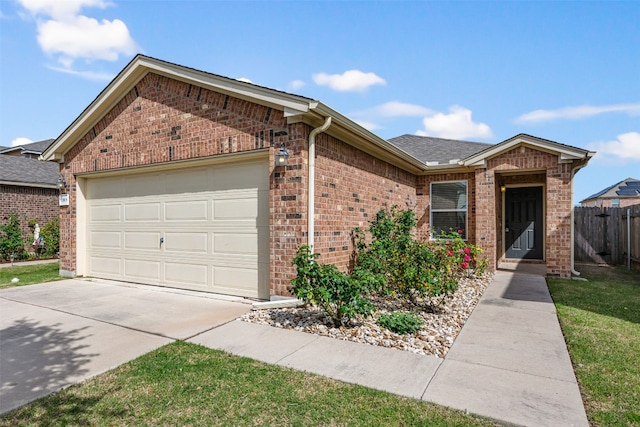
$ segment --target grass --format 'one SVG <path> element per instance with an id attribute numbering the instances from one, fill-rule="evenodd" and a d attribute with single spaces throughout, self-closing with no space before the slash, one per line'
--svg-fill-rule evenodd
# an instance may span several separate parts
<path id="1" fill-rule="evenodd" d="M 324 425 L 329 426 L 369 426 L 373 425 L 406 426 L 482 426 L 497 425 L 491 421 L 428 403 L 337 381 L 316 375 L 276 366 L 183 342 L 175 342 L 103 374 L 0 416 L 0 426 L 28 425 L 37 426 L 93 425 L 98 426 L 127 425 L 202 425 L 243 426 L 247 425 L 288 426 Z"/>
<path id="2" fill-rule="evenodd" d="M 584 266 L 579 269 L 588 282 L 553 279 L 547 282 L 557 308 L 560 322 L 574 367 L 590 422 L 596 426 L 640 426 L 640 272 L 630 272 L 622 268 Z"/>
<path id="3" fill-rule="evenodd" d="M 64 279 L 59 274 L 59 262 L 51 262 L 53 263 L 35 264 L 19 266 L 5 267 L 0 268 L 0 289 L 4 288 L 52 281 Z M 15 278 L 20 279 L 16 284 L 11 281 Z"/>

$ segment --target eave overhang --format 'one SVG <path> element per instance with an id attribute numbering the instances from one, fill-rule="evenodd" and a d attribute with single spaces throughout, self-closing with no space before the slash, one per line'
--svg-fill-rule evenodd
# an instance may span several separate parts
<path id="1" fill-rule="evenodd" d="M 0 180 L 0 185 L 14 186 L 23 187 L 46 188 L 51 189 L 57 189 L 57 184 L 37 183 L 24 182 L 12 181 Z"/>

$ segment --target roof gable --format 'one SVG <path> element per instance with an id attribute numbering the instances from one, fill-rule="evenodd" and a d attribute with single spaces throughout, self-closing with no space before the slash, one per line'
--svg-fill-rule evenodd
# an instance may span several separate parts
<path id="1" fill-rule="evenodd" d="M 468 157 L 461 162 L 464 166 L 481 167 L 485 166 L 487 160 L 500 155 L 504 153 L 520 146 L 527 146 L 537 150 L 547 152 L 558 155 L 559 162 L 570 162 L 576 160 L 587 160 L 592 157 L 595 153 L 590 151 L 544 139 L 525 134 L 520 134 L 511 138 Z"/>
<path id="2" fill-rule="evenodd" d="M 136 84 L 146 75 L 151 72 L 199 86 L 236 97 L 282 110 L 288 116 L 305 113 L 318 102 L 311 99 L 279 91 L 182 66 L 142 55 L 137 55 L 107 86 L 80 115 L 53 143 L 42 155 L 44 160 L 62 160 L 66 152 L 84 135 L 128 93 L 135 88 Z"/>

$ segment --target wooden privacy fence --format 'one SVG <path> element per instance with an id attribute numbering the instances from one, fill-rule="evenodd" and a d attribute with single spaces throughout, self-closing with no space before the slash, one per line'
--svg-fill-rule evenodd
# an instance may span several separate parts
<path id="1" fill-rule="evenodd" d="M 631 256 L 632 266 L 640 270 L 640 205 L 634 205 L 629 207 L 618 208 L 594 207 L 576 207 L 574 213 L 574 228 L 575 262 L 594 263 L 614 265 L 622 264 L 627 265 L 629 253 Z M 627 215 L 628 209 L 630 213 L 629 234 Z M 628 249 L 628 240 L 630 244 L 630 253 Z"/>

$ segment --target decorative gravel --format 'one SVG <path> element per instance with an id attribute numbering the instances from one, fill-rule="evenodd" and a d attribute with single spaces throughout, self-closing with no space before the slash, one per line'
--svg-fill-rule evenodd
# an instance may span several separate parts
<path id="1" fill-rule="evenodd" d="M 371 317 L 354 319 L 348 326 L 334 327 L 331 318 L 318 308 L 309 306 L 290 308 L 255 310 L 240 317 L 243 321 L 299 331 L 345 340 L 397 349 L 423 355 L 433 355 L 441 358 L 445 356 L 493 277 L 488 274 L 481 277 L 466 278 L 461 281 L 456 292 L 435 308 L 423 303 L 418 309 L 399 300 L 386 298 L 374 301 L 378 309 Z M 394 333 L 380 326 L 376 322 L 380 314 L 394 311 L 412 311 L 424 320 L 424 324 L 415 335 L 403 335 Z"/>

